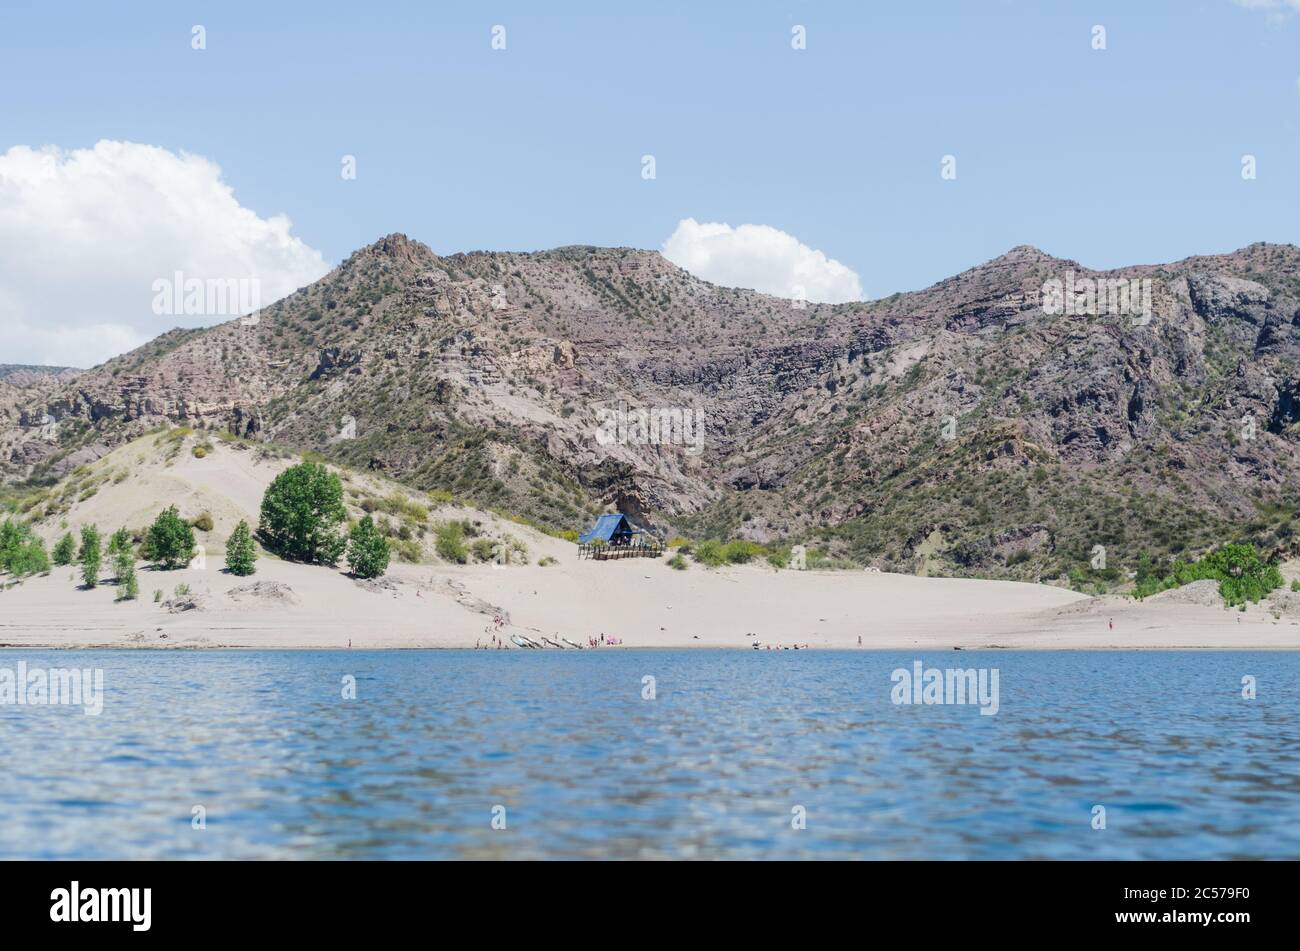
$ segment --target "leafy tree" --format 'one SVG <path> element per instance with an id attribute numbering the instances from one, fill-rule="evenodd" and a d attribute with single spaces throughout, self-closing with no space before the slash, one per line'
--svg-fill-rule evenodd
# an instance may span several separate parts
<path id="1" fill-rule="evenodd" d="M 76 543 L 71 532 L 67 532 L 57 543 L 53 551 L 53 561 L 56 566 L 67 566 L 73 563 L 76 557 Z"/>
<path id="2" fill-rule="evenodd" d="M 1241 606 L 1248 602 L 1257 602 L 1284 583 L 1278 567 L 1264 561 L 1252 544 L 1229 543 L 1221 546 L 1195 561 L 1179 560 L 1166 567 L 1140 557 L 1134 592 L 1136 597 L 1143 598 L 1157 592 L 1207 579 L 1218 581 L 1220 594 L 1228 606 Z"/>
<path id="3" fill-rule="evenodd" d="M 226 544 L 225 566 L 232 575 L 243 576 L 252 575 L 255 571 L 256 550 L 247 521 L 241 520 L 232 533 Z"/>
<path id="4" fill-rule="evenodd" d="M 337 526 L 346 519 L 340 478 L 318 463 L 304 462 L 288 469 L 275 478 L 263 497 L 258 531 L 263 544 L 270 550 L 287 559 L 309 563 L 335 565 L 347 544 Z"/>
<path id="5" fill-rule="evenodd" d="M 121 528 L 111 536 L 108 549 L 117 583 L 118 600 L 133 600 L 138 596 L 139 590 L 135 567 L 135 553 L 131 535 L 125 528 Z"/>
<path id="6" fill-rule="evenodd" d="M 123 527 L 113 533 L 110 537 L 107 549 L 110 558 L 114 558 L 122 551 L 131 551 L 132 547 L 132 540 L 130 532 Z"/>
<path id="7" fill-rule="evenodd" d="M 167 570 L 185 567 L 195 556 L 195 538 L 192 527 L 179 516 L 176 506 L 171 506 L 159 514 L 147 532 L 143 552 L 146 558 L 153 561 Z"/>
<path id="8" fill-rule="evenodd" d="M 0 571 L 8 571 L 18 578 L 49 570 L 50 564 L 43 541 L 32 533 L 30 525 L 9 519 L 0 528 Z"/>
<path id="9" fill-rule="evenodd" d="M 381 576 L 386 572 L 390 558 L 390 547 L 388 541 L 376 529 L 371 517 L 367 515 L 354 526 L 350 534 L 347 556 L 348 562 L 354 574 L 362 578 L 373 578 Z"/>
<path id="10" fill-rule="evenodd" d="M 96 526 L 93 524 L 81 527 L 81 544 L 78 556 L 78 561 L 81 566 L 83 582 L 86 587 L 92 588 L 97 585 L 102 556 L 101 549 L 101 536 Z"/>
<path id="11" fill-rule="evenodd" d="M 5 562 L 10 553 L 15 551 L 25 543 L 30 534 L 30 528 L 24 524 L 17 522 L 12 519 L 7 519 L 0 527 L 0 570 L 6 567 Z"/>

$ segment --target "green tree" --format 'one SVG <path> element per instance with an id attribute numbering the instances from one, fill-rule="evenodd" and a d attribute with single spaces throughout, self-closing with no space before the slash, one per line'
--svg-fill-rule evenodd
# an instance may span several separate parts
<path id="1" fill-rule="evenodd" d="M 123 527 L 118 530 L 111 535 L 108 543 L 107 552 L 111 558 L 115 558 L 121 551 L 132 551 L 132 542 L 131 533 Z"/>
<path id="2" fill-rule="evenodd" d="M 108 548 L 116 579 L 118 600 L 133 600 L 138 596 L 139 590 L 135 567 L 135 553 L 131 535 L 125 528 L 121 528 L 111 536 Z"/>
<path id="3" fill-rule="evenodd" d="M 263 496 L 258 535 L 267 548 L 285 558 L 296 561 L 334 565 L 343 552 L 346 542 L 337 527 L 347 518 L 342 499 L 342 485 L 338 477 L 319 464 L 306 462 L 294 466 L 277 476 Z"/>
<path id="4" fill-rule="evenodd" d="M 241 520 L 232 533 L 226 544 L 225 566 L 232 575 L 243 576 L 252 575 L 255 571 L 256 549 L 247 521 Z"/>
<path id="5" fill-rule="evenodd" d="M 97 586 L 102 555 L 101 548 L 101 536 L 96 526 L 92 524 L 81 528 L 81 544 L 78 556 L 78 561 L 81 566 L 83 582 L 88 589 Z"/>
<path id="6" fill-rule="evenodd" d="M 0 525 L 0 571 L 8 571 L 16 577 L 24 577 L 28 575 L 48 571 L 50 564 L 43 541 L 33 533 L 29 524 L 18 522 L 11 519 Z"/>
<path id="7" fill-rule="evenodd" d="M 26 525 L 11 519 L 6 520 L 0 527 L 0 570 L 8 570 L 8 559 L 24 544 L 30 536 L 30 528 Z"/>
<path id="8" fill-rule="evenodd" d="M 53 561 L 56 566 L 67 566 L 73 563 L 76 557 L 76 543 L 71 532 L 67 532 L 57 543 L 53 551 Z"/>
<path id="9" fill-rule="evenodd" d="M 381 576 L 386 572 L 390 558 L 390 547 L 387 539 L 378 532 L 371 517 L 366 515 L 351 530 L 347 554 L 348 563 L 355 575 L 362 578 L 373 578 Z"/>
<path id="10" fill-rule="evenodd" d="M 144 547 L 144 556 L 167 570 L 184 567 L 193 559 L 195 552 L 195 539 L 192 527 L 179 516 L 176 506 L 171 506 L 159 514 L 147 532 Z"/>

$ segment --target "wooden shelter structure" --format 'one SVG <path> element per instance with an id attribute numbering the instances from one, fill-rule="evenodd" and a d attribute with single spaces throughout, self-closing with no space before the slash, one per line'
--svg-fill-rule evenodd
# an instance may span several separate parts
<path id="1" fill-rule="evenodd" d="M 601 560 L 631 557 L 658 557 L 664 553 L 664 547 L 660 539 L 643 529 L 635 527 L 623 513 L 613 513 L 599 516 L 595 524 L 578 539 L 580 557 Z"/>

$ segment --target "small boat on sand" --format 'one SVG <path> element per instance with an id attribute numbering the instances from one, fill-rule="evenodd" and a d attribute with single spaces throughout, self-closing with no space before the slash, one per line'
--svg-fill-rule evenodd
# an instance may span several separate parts
<path id="1" fill-rule="evenodd" d="M 561 637 L 561 640 L 571 648 L 580 650 L 583 649 L 582 646 L 566 638 Z"/>
<path id="2" fill-rule="evenodd" d="M 521 648 L 532 649 L 538 649 L 539 645 L 529 639 L 519 635 L 512 635 L 511 638 L 512 642 L 517 646 Z"/>

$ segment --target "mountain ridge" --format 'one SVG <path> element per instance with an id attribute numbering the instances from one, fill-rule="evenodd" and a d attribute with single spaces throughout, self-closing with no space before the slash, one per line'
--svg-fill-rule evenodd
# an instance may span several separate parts
<path id="1" fill-rule="evenodd" d="M 1300 248 L 1258 242 L 1232 253 L 1099 272 L 1025 245 L 917 291 L 837 305 L 795 302 L 699 280 L 653 251 L 576 245 L 536 252 L 466 252 L 444 256 L 398 232 L 357 250 L 319 281 L 263 309 L 251 326 L 237 320 L 201 330 L 174 330 L 69 382 L 38 381 L 23 402 L 0 399 L 0 464 L 9 480 L 48 478 L 163 420 L 268 439 L 527 516 L 552 527 L 576 528 L 604 507 L 617 506 L 668 531 L 808 543 L 856 561 L 915 571 L 1034 578 L 1092 569 L 1094 548 L 1110 549 L 1129 571 L 1141 552 L 1165 557 L 1204 546 L 1272 513 L 1258 534 L 1275 549 L 1292 544 L 1286 486 L 1294 484 L 1300 399 Z M 1049 313 L 1043 299 L 1050 282 L 1120 280 L 1151 282 L 1151 313 Z M 701 452 L 684 443 L 598 439 L 603 418 L 640 409 L 698 413 L 705 432 Z M 39 438 L 37 409 L 59 420 L 58 441 Z"/>

